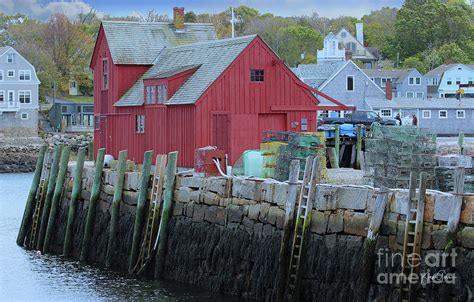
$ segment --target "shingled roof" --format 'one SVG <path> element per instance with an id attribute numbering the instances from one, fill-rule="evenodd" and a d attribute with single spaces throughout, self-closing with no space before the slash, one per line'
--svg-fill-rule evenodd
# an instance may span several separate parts
<path id="1" fill-rule="evenodd" d="M 140 106 L 144 102 L 143 97 L 144 85 L 143 80 L 169 73 L 174 74 L 176 69 L 188 70 L 191 65 L 198 68 L 183 84 L 166 103 L 167 105 L 178 104 L 194 104 L 204 92 L 240 54 L 256 37 L 256 35 L 252 35 L 230 39 L 225 39 L 168 48 L 163 49 L 153 63 L 154 64 L 122 97 L 114 106 Z"/>
<path id="2" fill-rule="evenodd" d="M 433 77 L 440 76 L 445 72 L 456 66 L 461 65 L 467 66 L 469 68 L 474 70 L 474 65 L 470 64 L 467 64 L 455 63 L 453 64 L 443 64 L 431 70 L 427 73 L 424 75 L 427 77 Z"/>
<path id="3" fill-rule="evenodd" d="M 362 70 L 368 77 L 373 78 L 379 78 L 383 77 L 395 79 L 397 80 L 394 82 L 401 82 L 409 75 L 412 70 L 413 69 L 364 69 Z"/>
<path id="4" fill-rule="evenodd" d="M 0 47 L 0 56 L 4 54 L 10 47 L 11 46 L 6 46 L 4 47 Z"/>
<path id="5" fill-rule="evenodd" d="M 185 32 L 176 32 L 173 23 L 157 22 L 106 21 L 103 21 L 102 24 L 114 64 L 122 64 L 151 65 L 161 50 L 165 47 L 171 47 L 193 43 L 217 39 L 213 24 L 193 23 L 185 23 Z"/>
<path id="6" fill-rule="evenodd" d="M 295 74 L 307 84 L 314 88 L 318 88 L 328 79 L 334 74 L 340 70 L 340 68 L 348 62 L 346 61 L 339 61 L 335 62 L 322 62 L 318 64 L 301 64 L 297 67 L 291 69 Z"/>

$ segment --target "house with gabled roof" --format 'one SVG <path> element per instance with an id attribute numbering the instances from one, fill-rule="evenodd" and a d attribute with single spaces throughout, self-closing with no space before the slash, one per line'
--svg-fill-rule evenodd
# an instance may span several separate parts
<path id="1" fill-rule="evenodd" d="M 292 69 L 295 74 L 303 81 L 314 88 L 338 100 L 348 106 L 353 106 L 360 110 L 366 109 L 365 99 L 369 97 L 376 98 L 385 98 L 385 92 L 371 80 L 367 76 L 352 60 L 344 61 L 324 62 L 316 64 L 301 64 L 296 68 Z M 321 110 L 318 114 L 323 116 L 329 114 L 329 111 L 340 111 L 337 109 L 325 108 L 325 110 Z M 320 106 L 331 106 L 326 100 L 321 100 Z"/>
<path id="2" fill-rule="evenodd" d="M 7 137 L 12 137 L 21 136 L 26 137 L 38 135 L 38 112 L 39 106 L 38 102 L 39 94 L 39 86 L 40 82 L 37 76 L 36 71 L 34 66 L 16 50 L 12 47 L 8 46 L 6 47 L 0 47 L 0 136 Z"/>
<path id="3" fill-rule="evenodd" d="M 345 27 L 342 27 L 336 35 L 340 42 L 346 49 L 351 51 L 352 59 L 359 60 L 364 63 L 366 68 L 374 68 L 377 58 L 369 49 L 365 47 L 364 42 L 363 23 L 356 23 L 356 34 L 357 38 L 352 35 Z"/>
<path id="4" fill-rule="evenodd" d="M 298 79 L 262 39 L 255 35 L 215 41 L 215 35 L 199 33 L 203 38 L 201 42 L 194 40 L 197 36 L 190 35 L 195 30 L 200 31 L 204 28 L 211 30 L 210 25 L 181 24 L 138 24 L 129 22 L 126 26 L 102 23 L 90 67 L 94 70 L 95 121 L 94 148 L 106 148 L 107 153 L 117 156 L 120 150 L 128 149 L 130 159 L 141 163 L 144 151 L 153 150 L 159 154 L 175 150 L 179 151 L 178 166 L 193 167 L 195 149 L 211 145 L 224 150 L 229 156 L 229 163 L 233 164 L 245 150 L 259 148 L 264 130 L 289 131 L 316 131 L 316 112 L 319 102 L 313 89 Z M 150 51 L 141 51 L 143 37 L 131 44 L 123 43 L 128 36 L 119 37 L 131 31 L 136 38 L 142 35 L 163 42 L 161 49 L 152 43 L 145 45 Z M 149 30 L 147 26 L 159 27 L 164 30 Z M 347 106 L 339 104 L 341 110 L 348 110 Z M 188 38 L 182 37 L 190 33 Z"/>
<path id="5" fill-rule="evenodd" d="M 427 85 L 425 77 L 415 68 L 410 68 L 408 69 L 363 69 L 363 72 L 374 82 L 380 87 L 385 90 L 387 87 L 387 82 L 391 80 L 392 86 L 392 95 L 397 98 L 408 98 L 427 99 Z"/>
<path id="6" fill-rule="evenodd" d="M 474 65 L 470 64 L 458 64 L 443 64 L 425 74 L 425 77 L 427 82 L 428 96 L 435 98 L 453 98 L 457 96 L 457 93 L 461 86 L 459 85 L 472 85 L 472 87 L 463 87 L 464 93 L 462 97 L 474 98 Z"/>

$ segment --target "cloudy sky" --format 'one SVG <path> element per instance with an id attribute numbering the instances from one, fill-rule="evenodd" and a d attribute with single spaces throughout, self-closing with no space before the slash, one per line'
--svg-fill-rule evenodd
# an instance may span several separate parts
<path id="1" fill-rule="evenodd" d="M 208 12 L 219 12 L 231 6 L 246 5 L 258 9 L 261 13 L 269 12 L 277 15 L 286 16 L 309 15 L 316 11 L 320 16 L 333 17 L 347 15 L 359 17 L 383 6 L 398 7 L 402 6 L 403 0 L 182 0 L 99 0 L 73 0 L 69 1 L 27 0 L 0 0 L 0 11 L 7 14 L 23 13 L 33 17 L 45 19 L 52 13 L 59 12 L 74 16 L 81 12 L 89 12 L 92 7 L 99 13 L 114 15 L 129 15 L 137 12 L 144 13 L 154 9 L 157 13 L 171 15 L 173 6 L 184 6 L 186 11 L 193 11 L 197 13 Z"/>

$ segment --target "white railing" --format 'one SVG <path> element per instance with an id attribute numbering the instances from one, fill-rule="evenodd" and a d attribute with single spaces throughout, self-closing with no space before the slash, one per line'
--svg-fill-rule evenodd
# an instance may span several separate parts
<path id="1" fill-rule="evenodd" d="M 20 108 L 20 102 L 18 101 L 12 100 L 14 101 L 10 101 L 4 100 L 6 101 L 0 101 L 0 111 L 18 111 Z"/>

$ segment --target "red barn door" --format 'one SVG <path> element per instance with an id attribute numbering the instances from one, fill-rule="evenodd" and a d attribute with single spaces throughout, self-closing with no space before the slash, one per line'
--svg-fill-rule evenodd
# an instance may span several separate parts
<path id="1" fill-rule="evenodd" d="M 231 139 L 230 132 L 230 118 L 228 113 L 213 113 L 212 118 L 212 134 L 213 138 L 212 142 L 214 146 L 225 151 L 226 153 L 230 154 L 230 149 L 229 140 Z"/>
<path id="2" fill-rule="evenodd" d="M 287 126 L 287 115 L 284 113 L 280 114 L 259 114 L 259 134 L 260 142 L 262 142 L 263 136 L 263 131 L 269 130 L 274 131 L 286 131 L 287 129 L 286 124 Z"/>

